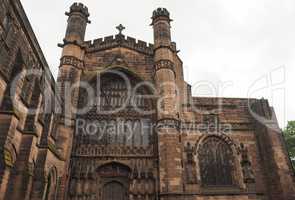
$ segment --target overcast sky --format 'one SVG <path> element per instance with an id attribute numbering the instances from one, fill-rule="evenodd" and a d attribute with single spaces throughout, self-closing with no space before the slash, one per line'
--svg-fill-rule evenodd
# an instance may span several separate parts
<path id="1" fill-rule="evenodd" d="M 294 90 L 295 80 L 295 0 L 192 0 L 188 1 L 170 0 L 129 0 L 119 1 L 109 0 L 105 1 L 91 0 L 80 0 L 89 8 L 91 23 L 87 28 L 86 40 L 117 34 L 116 26 L 121 23 L 127 28 L 123 34 L 152 43 L 153 39 L 153 32 L 150 26 L 152 11 L 158 7 L 166 7 L 174 20 L 172 24 L 172 36 L 180 52 L 179 54 L 184 63 L 185 80 L 193 86 L 193 94 L 201 96 L 250 97 L 267 98 L 274 107 L 282 128 L 288 120 L 295 120 L 295 94 Z M 55 78 L 57 74 L 61 50 L 57 46 L 64 38 L 67 18 L 64 14 L 74 1 L 70 0 L 53 0 L 47 1 L 21 0 Z"/>

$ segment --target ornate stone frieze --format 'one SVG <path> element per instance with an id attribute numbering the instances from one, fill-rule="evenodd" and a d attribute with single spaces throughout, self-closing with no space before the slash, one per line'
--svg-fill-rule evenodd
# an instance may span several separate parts
<path id="1" fill-rule="evenodd" d="M 241 160 L 241 164 L 244 178 L 244 182 L 247 184 L 255 183 L 255 179 L 254 174 L 252 168 L 250 158 L 249 160 L 248 149 L 244 146 L 243 142 L 240 146 Z"/>
<path id="2" fill-rule="evenodd" d="M 169 60 L 161 60 L 159 61 L 155 64 L 155 70 L 156 72 L 162 69 L 169 69 L 173 71 L 175 75 L 175 67 L 173 62 Z"/>
<path id="3" fill-rule="evenodd" d="M 156 126 L 158 130 L 161 129 L 171 128 L 174 129 L 179 129 L 180 125 L 180 124 L 179 120 L 171 118 L 166 118 L 162 119 L 157 122 L 157 126 Z"/>
<path id="4" fill-rule="evenodd" d="M 149 147 L 126 146 L 118 146 L 114 145 L 110 146 L 102 145 L 81 145 L 74 150 L 73 155 L 76 156 L 80 156 L 101 157 L 107 157 L 105 156 L 114 157 L 129 157 L 140 156 L 138 157 L 147 156 L 153 156 L 154 150 L 153 152 L 153 147 L 149 146 Z"/>
<path id="5" fill-rule="evenodd" d="M 72 56 L 63 56 L 61 59 L 61 61 L 60 66 L 65 65 L 70 65 L 75 67 L 79 69 L 82 69 L 84 67 L 84 63 L 83 61 L 76 58 Z"/>
<path id="6" fill-rule="evenodd" d="M 195 184 L 197 183 L 196 166 L 195 158 L 194 157 L 195 147 L 193 146 L 189 143 L 187 143 L 187 145 L 184 150 L 185 150 L 186 156 L 186 163 L 185 167 L 186 171 L 186 179 L 187 183 L 191 184 Z"/>

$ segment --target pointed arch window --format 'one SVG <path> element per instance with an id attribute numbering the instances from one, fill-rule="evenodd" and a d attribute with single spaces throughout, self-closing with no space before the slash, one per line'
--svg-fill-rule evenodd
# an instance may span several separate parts
<path id="1" fill-rule="evenodd" d="M 147 85 L 144 85 L 139 79 L 124 71 L 119 70 L 107 72 L 91 80 L 90 83 L 95 89 L 96 98 L 92 105 L 86 105 L 89 100 L 85 90 L 81 89 L 79 96 L 79 107 L 84 108 L 84 106 L 89 106 L 89 111 L 85 114 L 80 115 L 79 117 L 86 120 L 90 124 L 95 124 L 95 128 L 84 131 L 83 139 L 78 141 L 80 143 L 93 143 L 106 146 L 133 146 L 145 148 L 150 147 L 154 141 L 154 135 L 152 127 L 153 119 L 155 114 L 153 111 L 154 105 L 154 101 L 151 88 Z M 86 132 L 92 132 L 91 135 Z"/>
<path id="2" fill-rule="evenodd" d="M 223 140 L 217 137 L 208 137 L 201 145 L 198 152 L 199 158 L 200 172 L 202 184 L 204 186 L 231 186 L 234 184 L 233 179 L 233 153 L 231 147 Z"/>

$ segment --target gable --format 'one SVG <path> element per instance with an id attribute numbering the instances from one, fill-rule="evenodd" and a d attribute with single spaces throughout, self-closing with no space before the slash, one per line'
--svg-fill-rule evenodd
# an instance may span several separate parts
<path id="1" fill-rule="evenodd" d="M 117 67 L 123 68 L 127 69 L 140 77 L 144 80 L 148 80 L 151 81 L 153 76 L 154 70 L 154 63 L 153 56 L 141 53 L 135 50 L 133 50 L 123 47 L 117 47 L 104 50 L 89 52 L 85 55 L 85 71 L 102 71 L 110 68 Z"/>

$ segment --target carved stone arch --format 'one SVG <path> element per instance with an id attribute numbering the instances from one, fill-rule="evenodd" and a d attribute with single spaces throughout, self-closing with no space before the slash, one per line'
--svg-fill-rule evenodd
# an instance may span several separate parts
<path id="1" fill-rule="evenodd" d="M 239 150 L 239 145 L 237 145 L 237 144 L 232 138 L 225 134 L 219 133 L 221 134 L 218 133 L 214 134 L 204 134 L 200 137 L 198 139 L 195 144 L 195 148 L 197 153 L 198 151 L 198 150 L 203 142 L 205 140 L 209 137 L 217 137 L 221 139 L 229 145 L 234 153 L 237 154 L 238 154 Z"/>
<path id="2" fill-rule="evenodd" d="M 106 75 L 113 74 L 115 77 L 115 75 L 122 76 L 126 82 L 128 82 L 132 81 L 138 83 L 144 83 L 144 89 L 148 91 L 146 92 L 151 95 L 157 94 L 153 86 L 153 83 L 149 81 L 146 81 L 142 76 L 131 69 L 124 66 L 111 66 L 103 70 L 94 70 L 84 71 L 82 76 L 81 77 L 81 81 L 86 82 L 87 82 L 91 85 L 97 83 L 97 80 L 100 79 Z"/>
<path id="3" fill-rule="evenodd" d="M 200 138 L 196 144 L 196 150 L 197 170 L 198 180 L 201 182 L 202 186 L 236 186 L 241 187 L 242 183 L 239 181 L 242 173 L 239 162 L 237 145 L 235 143 L 230 137 L 224 134 L 211 134 L 209 135 L 205 135 Z M 231 177 L 227 178 L 222 179 L 222 177 Z"/>
<path id="4" fill-rule="evenodd" d="M 120 65 L 114 64 L 116 65 L 111 65 L 106 68 L 102 70 L 93 70 L 83 71 L 83 74 L 81 78 L 82 81 L 86 81 L 91 82 L 97 78 L 97 76 L 102 76 L 107 73 L 111 71 L 117 72 L 121 72 L 134 79 L 138 82 L 143 82 L 153 85 L 153 83 L 147 80 L 141 75 L 132 69 L 127 67 L 127 65 Z M 156 91 L 151 90 L 154 88 L 146 88 L 149 89 L 149 94 L 156 94 Z"/>
<path id="5" fill-rule="evenodd" d="M 128 196 L 129 186 L 129 180 L 131 172 L 131 168 L 128 166 L 124 164 L 117 162 L 109 162 L 102 165 L 97 168 L 97 172 L 100 179 L 99 192 L 98 196 L 100 196 L 102 200 L 127 200 Z"/>

